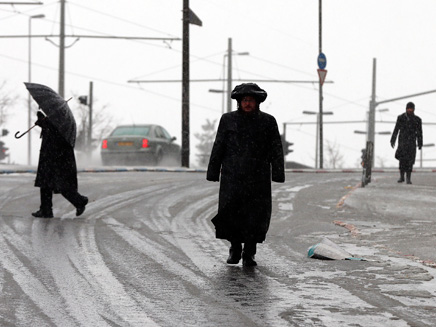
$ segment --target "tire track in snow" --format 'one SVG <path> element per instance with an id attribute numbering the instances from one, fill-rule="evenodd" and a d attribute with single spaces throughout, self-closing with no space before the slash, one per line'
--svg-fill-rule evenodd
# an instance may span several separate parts
<path id="1" fill-rule="evenodd" d="M 3 251 L 0 251 L 0 259 L 2 267 L 3 267 L 12 274 L 12 278 L 15 280 L 22 290 L 37 307 L 58 326 L 76 326 L 78 322 L 72 319 L 61 303 L 55 297 L 52 290 L 48 288 L 31 271 L 20 259 L 14 252 L 19 251 L 21 253 L 25 252 L 16 241 L 14 238 L 13 242 L 14 246 L 0 233 L 0 247 Z"/>
<path id="2" fill-rule="evenodd" d="M 27 274 L 34 275 L 29 284 L 40 282 L 43 292 L 33 296 L 38 304 L 47 305 L 42 300 L 59 292 L 64 279 L 71 273 L 71 282 L 79 287 L 76 295 L 71 295 L 72 285 L 66 285 L 55 299 L 66 304 L 66 308 L 55 317 L 48 307 L 50 322 L 67 316 L 67 326 L 81 321 L 88 314 L 94 322 L 109 325 L 139 325 L 144 321 L 163 326 L 178 325 L 216 326 L 217 322 L 234 326 L 287 326 L 291 323 L 301 325 L 348 326 L 354 322 L 353 313 L 359 313 L 359 320 L 385 326 L 405 326 L 405 321 L 384 310 L 378 311 L 362 298 L 341 287 L 341 273 L 325 269 L 320 273 L 319 266 L 302 261 L 294 262 L 295 252 L 288 256 L 273 243 L 263 244 L 259 255 L 262 259 L 259 267 L 253 269 L 225 266 L 227 244 L 214 238 L 214 231 L 209 220 L 216 210 L 217 191 L 203 182 L 199 183 L 183 180 L 123 192 L 92 202 L 87 208 L 87 220 L 63 219 L 50 221 L 45 232 L 55 236 L 51 243 L 43 244 L 51 238 L 34 239 L 43 232 L 43 224 L 34 230 L 31 238 L 21 235 L 17 226 L 15 230 L 2 221 L 6 228 L 0 236 L 0 248 L 10 247 L 7 259 L 0 252 L 0 261 L 7 271 L 14 270 L 16 280 L 25 281 Z M 53 276 L 57 266 L 50 260 L 58 255 L 66 269 L 60 276 Z M 279 192 L 285 192 L 289 185 L 273 190 L 273 196 L 280 202 Z M 77 309 L 69 310 L 83 294 L 84 300 Z M 112 262 L 106 257 L 106 252 L 119 257 Z M 166 309 L 170 309 L 178 321 L 167 316 Z M 36 257 L 49 256 L 38 263 L 33 257 L 38 250 Z M 96 309 L 84 308 L 94 300 Z M 59 247 L 44 252 L 44 246 Z M 49 272 L 47 278 L 38 280 L 45 272 Z M 349 308 L 344 308 L 343 301 L 350 302 Z M 293 201 L 285 194 L 282 201 Z M 129 273 L 131 278 L 127 280 L 122 277 Z M 102 238 L 107 231 L 109 240 Z M 22 317 L 20 321 L 28 321 L 28 317 Z M 143 216 L 139 208 L 145 209 Z M 141 268 L 146 263 L 151 266 Z"/>

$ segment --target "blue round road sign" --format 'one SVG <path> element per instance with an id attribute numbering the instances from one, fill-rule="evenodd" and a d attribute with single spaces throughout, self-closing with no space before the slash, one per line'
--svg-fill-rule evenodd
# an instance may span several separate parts
<path id="1" fill-rule="evenodd" d="M 325 54 L 321 52 L 318 57 L 318 65 L 319 69 L 325 69 L 327 62 L 327 60 Z"/>

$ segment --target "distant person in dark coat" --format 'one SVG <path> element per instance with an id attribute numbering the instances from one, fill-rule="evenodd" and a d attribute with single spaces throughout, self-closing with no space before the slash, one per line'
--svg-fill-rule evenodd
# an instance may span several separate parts
<path id="1" fill-rule="evenodd" d="M 40 187 L 40 192 L 41 202 L 40 209 L 32 214 L 34 217 L 49 218 L 53 218 L 52 203 L 52 197 L 53 193 L 60 193 L 70 202 L 76 207 L 76 216 L 80 216 L 83 213 L 88 202 L 88 198 L 79 194 L 78 192 L 77 171 L 74 150 L 72 146 L 62 137 L 58 131 L 42 113 L 38 112 L 38 120 L 34 123 L 42 128 L 41 136 L 42 140 L 41 144 L 39 160 L 35 184 L 36 187 Z"/>
<path id="2" fill-rule="evenodd" d="M 391 145 L 393 149 L 399 132 L 399 136 L 398 147 L 395 154 L 395 158 L 399 160 L 400 179 L 398 180 L 399 184 L 405 181 L 404 176 L 406 173 L 407 184 L 412 184 L 411 179 L 411 175 L 416 155 L 416 147 L 421 150 L 423 143 L 422 126 L 422 122 L 420 118 L 414 114 L 415 106 L 413 102 L 409 102 L 406 106 L 406 112 L 398 116 L 397 120 L 391 139 Z"/>
<path id="3" fill-rule="evenodd" d="M 212 220 L 216 230 L 216 237 L 227 240 L 231 243 L 227 264 L 237 264 L 242 257 L 244 266 L 255 266 L 256 245 L 264 241 L 269 228 L 272 208 L 271 187 L 271 181 L 283 183 L 285 179 L 283 150 L 276 120 L 273 116 L 260 111 L 259 105 L 266 99 L 267 93 L 254 83 L 245 83 L 235 87 L 231 95 L 232 99 L 237 99 L 238 107 L 237 111 L 226 113 L 222 115 L 213 147 L 207 172 L 207 181 L 220 181 L 219 202 L 218 213 Z"/>

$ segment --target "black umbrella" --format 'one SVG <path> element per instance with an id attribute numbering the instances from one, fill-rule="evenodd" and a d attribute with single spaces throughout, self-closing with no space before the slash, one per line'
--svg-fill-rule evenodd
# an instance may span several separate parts
<path id="1" fill-rule="evenodd" d="M 31 96 L 38 104 L 41 110 L 45 113 L 46 117 L 59 132 L 73 148 L 75 144 L 76 134 L 76 122 L 67 102 L 56 92 L 50 88 L 44 85 L 33 83 L 24 83 Z M 15 138 L 18 138 L 24 135 L 24 133 L 18 137 L 16 132 Z"/>

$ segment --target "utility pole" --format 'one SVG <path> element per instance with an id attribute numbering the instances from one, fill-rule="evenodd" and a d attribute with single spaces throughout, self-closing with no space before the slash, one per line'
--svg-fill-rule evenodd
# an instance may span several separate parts
<path id="1" fill-rule="evenodd" d="M 319 82 L 319 116 L 318 114 L 319 120 L 319 166 L 322 170 L 323 166 L 323 84 L 321 80 Z M 323 53 L 322 52 L 322 0 L 319 0 L 319 54 Z"/>
<path id="2" fill-rule="evenodd" d="M 231 112 L 232 110 L 232 101 L 231 97 L 232 87 L 232 38 L 228 38 L 228 51 L 227 56 L 228 60 L 227 75 L 227 112 Z"/>
<path id="3" fill-rule="evenodd" d="M 88 155 L 91 156 L 92 152 L 92 137 L 93 121 L 92 116 L 93 118 L 93 83 L 94 82 L 90 81 L 89 90 L 89 101 L 88 105 L 89 111 L 89 116 L 88 135 Z"/>
<path id="4" fill-rule="evenodd" d="M 45 17 L 45 15 L 43 14 L 39 14 L 37 15 L 33 15 L 29 17 L 28 28 L 28 81 L 30 84 L 32 79 L 31 77 L 32 67 L 31 44 L 32 34 L 31 23 L 33 19 L 40 19 Z M 28 165 L 31 165 L 31 144 L 32 134 L 30 129 L 31 127 L 31 105 L 32 101 L 30 93 L 28 95 L 28 130 L 29 128 L 28 137 L 28 147 L 27 151 L 28 161 Z"/>
<path id="5" fill-rule="evenodd" d="M 58 81 L 58 92 L 61 97 L 64 97 L 65 77 L 65 0 L 60 0 L 60 23 L 59 46 L 59 72 Z"/>
<path id="6" fill-rule="evenodd" d="M 189 157 L 190 153 L 189 134 L 189 110 L 190 112 L 189 103 L 189 88 L 190 78 L 189 74 L 190 70 L 189 65 L 189 60 L 190 56 L 189 49 L 189 0 L 183 0 L 183 37 L 182 46 L 183 50 L 182 61 L 182 138 L 181 161 L 181 166 L 189 168 Z"/>
<path id="7" fill-rule="evenodd" d="M 371 99 L 369 104 L 368 121 L 368 126 L 367 141 L 372 142 L 372 151 L 374 152 L 375 129 L 375 118 L 376 96 L 376 58 L 373 58 L 373 63 L 372 84 L 372 88 Z M 374 156 L 372 152 L 371 157 L 372 161 L 370 166 L 374 167 Z"/>

